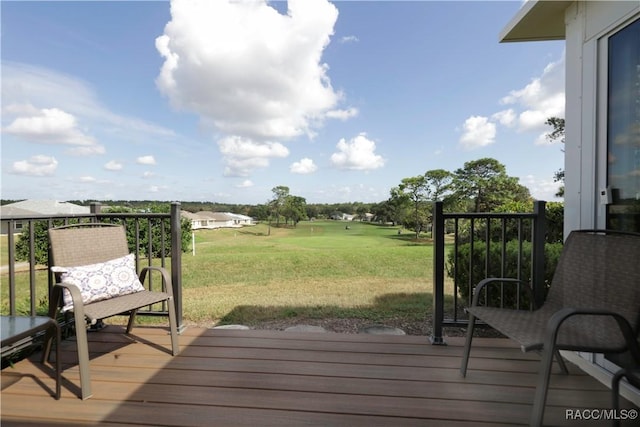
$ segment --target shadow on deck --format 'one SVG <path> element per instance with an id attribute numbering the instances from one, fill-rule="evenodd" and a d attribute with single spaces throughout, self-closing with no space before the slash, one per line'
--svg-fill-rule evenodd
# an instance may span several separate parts
<path id="1" fill-rule="evenodd" d="M 73 341 L 64 341 L 62 348 L 64 368 L 62 398 L 57 402 L 51 395 L 54 385 L 49 366 L 42 367 L 37 354 L 2 372 L 1 422 L 3 426 L 88 425 L 107 424 L 169 426 L 280 426 L 287 425 L 394 426 L 433 425 L 462 426 L 527 424 L 533 399 L 538 361 L 536 355 L 524 354 L 507 339 L 475 338 L 468 378 L 460 378 L 459 370 L 463 338 L 448 338 L 448 346 L 430 346 L 426 337 L 319 333 L 299 333 L 253 330 L 248 331 L 189 328 L 180 336 L 182 353 L 173 359 L 169 354 L 170 342 L 166 329 L 139 327 L 127 338 L 120 326 L 110 326 L 100 332 L 90 334 L 91 370 L 94 396 L 85 402 L 78 398 L 79 371 Z M 610 390 L 571 365 L 572 375 L 553 374 L 544 423 L 556 425 L 577 425 L 581 423 L 566 419 L 566 409 L 610 408 Z"/>

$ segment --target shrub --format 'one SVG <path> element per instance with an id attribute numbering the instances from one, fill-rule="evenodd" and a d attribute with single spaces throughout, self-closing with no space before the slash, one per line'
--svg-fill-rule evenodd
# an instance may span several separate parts
<path id="1" fill-rule="evenodd" d="M 48 262 L 48 237 L 49 221 L 45 220 L 34 221 L 34 256 L 36 264 L 46 265 Z M 29 261 L 30 257 L 30 245 L 29 241 L 30 231 L 29 227 L 24 227 L 16 241 L 15 246 L 15 256 L 18 261 Z M 64 224 L 63 220 L 53 220 L 51 227 L 56 227 Z M 79 222 L 76 220 L 70 220 L 69 223 L 74 223 Z"/>
<path id="2" fill-rule="evenodd" d="M 474 242 L 473 254 L 471 254 L 471 244 L 467 243 L 458 246 L 458 268 L 455 269 L 456 259 L 454 250 L 448 253 L 446 267 L 448 276 L 454 279 L 458 286 L 459 295 L 466 304 L 471 304 L 471 290 L 476 286 L 478 282 L 487 277 L 495 277 L 518 278 L 518 260 L 520 264 L 520 277 L 526 285 L 530 281 L 531 271 L 531 242 L 526 241 L 522 242 L 522 254 L 519 261 L 519 246 L 518 240 L 511 240 L 506 243 L 505 249 L 504 264 L 502 257 L 502 244 L 498 242 L 491 242 L 489 248 L 489 262 L 488 271 L 485 271 L 486 255 L 486 244 L 483 240 Z M 503 288 L 498 284 L 489 287 L 489 291 L 481 296 L 480 303 L 492 306 L 500 306 L 501 302 L 503 307 L 516 307 L 517 293 L 517 287 L 510 283 L 505 284 Z M 544 276 L 545 294 L 551 282 L 562 247 L 562 243 L 546 243 L 545 248 L 545 272 Z M 519 301 L 522 307 L 528 307 L 529 302 L 526 294 L 521 292 Z M 468 269 L 471 260 L 471 273 Z M 503 290 L 503 298 L 500 297 Z"/>

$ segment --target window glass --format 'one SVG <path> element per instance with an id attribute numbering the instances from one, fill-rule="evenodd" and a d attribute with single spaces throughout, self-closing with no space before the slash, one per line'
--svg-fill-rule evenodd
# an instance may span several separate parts
<path id="1" fill-rule="evenodd" d="M 607 210 L 607 228 L 612 229 L 640 232 L 640 20 L 636 20 L 609 38 L 607 130 L 607 180 L 612 193 L 612 201 Z"/>

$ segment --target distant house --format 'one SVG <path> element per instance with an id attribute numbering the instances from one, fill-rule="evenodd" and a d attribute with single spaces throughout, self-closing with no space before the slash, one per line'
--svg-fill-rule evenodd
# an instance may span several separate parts
<path id="1" fill-rule="evenodd" d="M 5 219 L 11 217 L 15 218 L 13 230 L 14 233 L 21 232 L 23 227 L 28 223 L 20 219 L 20 217 L 34 217 L 56 215 L 65 215 L 86 214 L 90 214 L 90 208 L 85 206 L 76 205 L 71 203 L 52 200 L 26 200 L 0 206 L 0 218 Z M 2 221 L 1 234 L 8 234 L 8 222 Z"/>
<path id="2" fill-rule="evenodd" d="M 253 218 L 244 215 L 224 212 L 200 211 L 196 213 L 192 213 L 187 211 L 182 211 L 181 216 L 190 220 L 192 225 L 192 230 L 203 229 L 230 228 L 236 228 L 246 226 L 255 225 Z"/>
<path id="3" fill-rule="evenodd" d="M 335 212 L 330 215 L 330 218 L 333 220 L 352 221 L 354 221 L 353 220 L 355 216 L 353 215 L 340 212 Z"/>

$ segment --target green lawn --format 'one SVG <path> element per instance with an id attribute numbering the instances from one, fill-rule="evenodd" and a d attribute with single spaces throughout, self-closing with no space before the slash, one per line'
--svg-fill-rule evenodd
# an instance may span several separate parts
<path id="1" fill-rule="evenodd" d="M 432 309 L 432 244 L 427 240 L 416 242 L 412 233 L 405 230 L 400 236 L 397 228 L 357 222 L 320 221 L 299 223 L 296 228 L 270 227 L 265 224 L 237 229 L 195 230 L 195 256 L 190 252 L 184 253 L 182 258 L 183 318 L 188 323 L 206 324 L 217 323 L 239 323 L 251 325 L 261 321 L 289 318 L 353 317 L 382 322 L 388 318 L 403 318 L 409 321 L 421 321 Z M 17 285 L 20 307 L 28 307 L 28 274 L 18 274 Z M 6 274 L 1 274 L 2 313 L 8 309 Z M 46 272 L 38 272 L 38 296 L 46 291 Z"/>
<path id="2" fill-rule="evenodd" d="M 357 317 L 381 322 L 387 317 L 402 316 L 412 320 L 422 320 L 431 308 L 432 276 L 432 246 L 429 241 L 415 243 L 412 233 L 397 234 L 398 228 L 357 222 L 348 223 L 350 229 L 344 229 L 347 223 L 331 221 L 299 223 L 296 228 L 271 228 L 270 236 L 267 224 L 242 229 L 196 230 L 196 254 L 186 253 L 183 257 L 183 278 L 184 316 L 195 323 L 222 320 L 222 323 L 238 323 L 251 324 L 259 321 L 287 317 L 317 318 L 328 317 Z"/>

